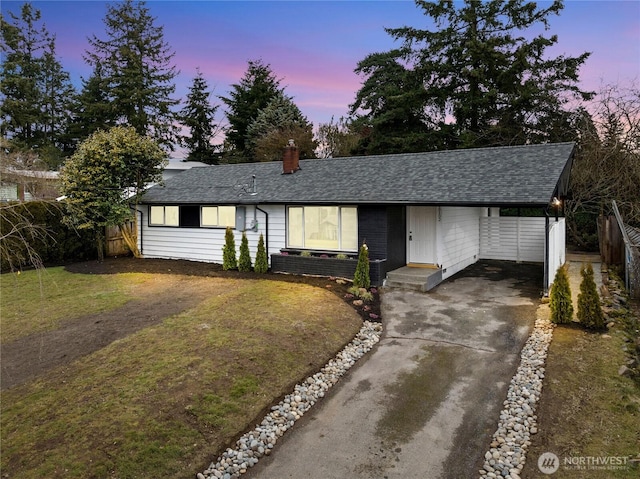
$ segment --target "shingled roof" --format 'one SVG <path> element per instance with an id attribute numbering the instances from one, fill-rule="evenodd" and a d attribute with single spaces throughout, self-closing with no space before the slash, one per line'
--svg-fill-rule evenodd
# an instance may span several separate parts
<path id="1" fill-rule="evenodd" d="M 433 152 L 304 160 L 300 160 L 300 170 L 292 174 L 282 174 L 282 162 L 223 165 L 193 168 L 167 181 L 165 185 L 151 187 L 143 198 L 143 203 L 152 204 L 272 204 L 277 203 L 296 204 L 385 204 L 539 206 L 547 205 L 553 197 L 563 195 L 568 182 L 574 143 L 549 144 L 443 151 Z M 241 187 L 250 183 L 255 174 L 255 194 L 249 194 L 251 187 Z"/>

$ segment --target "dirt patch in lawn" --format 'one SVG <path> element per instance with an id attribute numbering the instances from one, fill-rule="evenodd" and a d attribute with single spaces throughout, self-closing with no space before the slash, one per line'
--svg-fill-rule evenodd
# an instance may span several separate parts
<path id="1" fill-rule="evenodd" d="M 308 284 L 328 289 L 344 299 L 349 285 L 322 278 L 276 274 L 260 275 L 235 271 L 224 271 L 221 265 L 178 260 L 112 258 L 101 262 L 93 261 L 78 263 L 66 266 L 67 271 L 82 274 L 156 273 L 153 280 L 135 286 L 135 299 L 115 309 L 82 317 L 66 322 L 54 330 L 35 333 L 1 345 L 2 369 L 0 384 L 2 390 L 22 384 L 55 368 L 96 351 L 117 340 L 196 306 L 203 300 L 216 294 L 222 288 L 228 288 L 230 283 L 213 281 L 209 278 L 245 280 L 265 279 Z M 366 320 L 369 313 L 380 314 L 379 298 L 377 293 L 364 311 L 362 307 L 354 307 Z"/>

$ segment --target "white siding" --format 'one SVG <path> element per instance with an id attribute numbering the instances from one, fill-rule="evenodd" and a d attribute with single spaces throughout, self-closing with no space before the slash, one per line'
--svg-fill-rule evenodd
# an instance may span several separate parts
<path id="1" fill-rule="evenodd" d="M 443 280 L 477 261 L 479 253 L 480 243 L 478 234 L 480 217 L 483 208 L 473 207 L 441 207 L 438 212 L 437 227 L 438 237 L 437 241 L 438 247 L 437 257 L 443 271 Z"/>
<path id="2" fill-rule="evenodd" d="M 16 184 L 7 184 L 5 185 L 0 185 L 0 201 L 14 201 L 18 199 L 17 186 Z"/>
<path id="3" fill-rule="evenodd" d="M 491 217 L 482 217 L 480 221 L 480 259 L 487 259 L 532 262 L 544 262 L 545 236 L 545 217 Z"/>
<path id="4" fill-rule="evenodd" d="M 148 222 L 148 207 L 142 207 L 143 215 L 141 223 L 141 231 L 142 253 L 144 257 L 152 258 L 181 259 L 206 262 L 222 263 L 222 249 L 224 245 L 225 228 L 189 228 L 167 227 L 149 227 Z M 285 248 L 285 209 L 283 205 L 259 206 L 268 213 L 268 236 L 266 232 L 265 214 L 260 211 L 256 211 L 256 219 L 258 223 L 258 231 L 246 231 L 252 261 L 254 263 L 260 234 L 264 234 L 265 244 L 268 240 L 268 256 L 275 253 L 279 253 L 281 248 Z M 254 217 L 255 206 L 246 206 L 246 228 L 251 227 Z M 234 230 L 237 254 L 239 255 L 239 249 L 243 231 Z"/>
<path id="5" fill-rule="evenodd" d="M 553 219 L 550 220 L 549 245 L 549 271 L 547 289 L 549 288 L 554 280 L 557 270 L 564 265 L 566 258 L 566 227 L 565 218 L 560 218 L 557 222 Z"/>

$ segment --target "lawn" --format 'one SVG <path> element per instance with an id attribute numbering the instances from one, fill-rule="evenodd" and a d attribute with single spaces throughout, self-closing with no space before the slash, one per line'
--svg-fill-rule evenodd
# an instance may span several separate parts
<path id="1" fill-rule="evenodd" d="M 88 314 L 117 308 L 133 298 L 133 289 L 137 285 L 151 280 L 151 276 L 143 273 L 130 273 L 101 277 L 86 275 L 71 275 L 59 267 L 38 271 L 29 271 L 19 274 L 0 274 L 0 306 L 2 313 L 0 317 L 0 329 L 3 343 L 35 333 L 55 329 L 64 321 L 71 320 Z"/>
<path id="2" fill-rule="evenodd" d="M 533 436 L 522 478 L 530 479 L 551 477 L 561 479 L 623 479 L 640 477 L 640 463 L 629 462 L 629 458 L 640 458 L 640 386 L 632 378 L 619 375 L 619 369 L 628 359 L 624 349 L 630 346 L 625 342 L 624 325 L 619 322 L 606 334 L 587 332 L 575 325 L 555 327 L 546 362 L 546 370 L 541 400 L 538 409 L 539 433 Z M 552 475 L 545 475 L 538 469 L 537 460 L 545 452 L 553 452 L 560 459 L 560 468 Z M 595 466 L 587 461 L 608 461 L 616 467 Z M 640 305 L 636 305 L 635 311 L 630 313 L 640 318 Z"/>
<path id="3" fill-rule="evenodd" d="M 140 308 L 140 299 L 150 295 L 171 297 L 177 291 L 206 291 L 195 305 L 116 340 L 94 352 L 2 393 L 1 466 L 3 477 L 38 478 L 192 478 L 216 458 L 219 452 L 250 426 L 282 395 L 289 392 L 294 384 L 323 365 L 352 338 L 361 326 L 361 318 L 333 293 L 315 286 L 264 279 L 197 278 L 188 276 L 135 273 L 107 275 L 81 275 L 54 268 L 39 274 L 32 272 L 2 276 L 2 344 L 33 333 L 45 334 L 73 316 L 75 322 L 99 311 L 122 311 L 129 306 Z"/>

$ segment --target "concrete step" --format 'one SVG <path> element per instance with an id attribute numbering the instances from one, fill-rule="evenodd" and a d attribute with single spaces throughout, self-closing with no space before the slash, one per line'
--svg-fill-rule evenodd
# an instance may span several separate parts
<path id="1" fill-rule="evenodd" d="M 442 269 L 412 269 L 404 267 L 387 273 L 386 282 L 385 284 L 390 287 L 405 288 L 424 292 L 430 290 L 442 282 Z"/>
<path id="2" fill-rule="evenodd" d="M 393 288 L 406 289 L 418 291 L 423 292 L 427 291 L 426 287 L 427 287 L 426 283 L 418 281 L 396 281 L 387 279 L 385 283 L 385 287 Z"/>
<path id="3" fill-rule="evenodd" d="M 409 281 L 407 282 L 416 281 L 424 281 L 429 277 L 423 273 L 419 272 L 404 272 L 392 271 L 387 273 L 387 279 L 395 281 Z M 437 272 L 434 269 L 433 273 Z"/>

